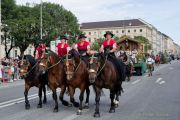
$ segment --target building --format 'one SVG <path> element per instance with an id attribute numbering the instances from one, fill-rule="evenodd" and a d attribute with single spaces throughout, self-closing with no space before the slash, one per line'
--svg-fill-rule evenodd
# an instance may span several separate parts
<path id="1" fill-rule="evenodd" d="M 171 43 L 170 37 L 163 36 L 165 35 L 159 31 L 152 25 L 148 23 L 141 19 L 131 19 L 129 20 L 124 20 L 110 21 L 92 22 L 86 23 L 82 23 L 80 28 L 87 36 L 90 42 L 94 42 L 95 40 L 99 38 L 103 38 L 105 36 L 103 36 L 106 31 L 112 31 L 115 36 L 120 37 L 124 35 L 131 36 L 129 37 L 133 38 L 136 36 L 141 36 L 146 37 L 149 41 L 151 43 L 154 54 L 156 54 L 159 52 L 164 52 L 166 48 L 167 47 L 169 48 L 170 46 L 165 46 L 167 45 L 166 42 Z M 164 42 L 164 39 L 167 39 L 167 41 L 165 40 Z"/>

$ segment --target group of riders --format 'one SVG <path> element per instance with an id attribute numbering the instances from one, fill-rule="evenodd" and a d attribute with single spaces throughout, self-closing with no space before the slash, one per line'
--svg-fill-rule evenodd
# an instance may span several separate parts
<path id="1" fill-rule="evenodd" d="M 89 87 L 92 83 L 96 94 L 96 98 L 95 99 L 96 103 L 96 107 L 94 116 L 96 117 L 100 116 L 99 109 L 99 104 L 102 88 L 106 88 L 110 90 L 110 96 L 111 102 L 110 113 L 115 112 L 115 107 L 118 103 L 119 97 L 123 91 L 122 86 L 122 82 L 126 80 L 126 76 L 129 81 L 131 76 L 132 70 L 132 66 L 133 62 L 137 63 L 136 55 L 138 51 L 134 49 L 131 53 L 129 50 L 125 51 L 121 50 L 117 52 L 117 46 L 116 42 L 113 38 L 114 34 L 108 30 L 104 35 L 105 39 L 102 43 L 98 52 L 91 49 L 90 42 L 86 41 L 86 37 L 83 33 L 79 37 L 79 42 L 75 43 L 71 48 L 67 42 L 68 38 L 65 36 L 61 36 L 61 42 L 57 44 L 56 49 L 56 53 L 46 49 L 46 45 L 42 42 L 40 42 L 36 50 L 35 59 L 30 56 L 26 56 L 29 62 L 24 61 L 24 55 L 20 63 L 20 73 L 25 73 L 24 77 L 25 79 L 25 93 L 24 91 L 25 99 L 25 106 L 28 110 L 30 106 L 28 99 L 28 92 L 30 88 L 34 86 L 39 87 L 39 102 L 38 107 L 42 107 L 42 99 L 41 101 L 42 93 L 42 89 L 44 92 L 44 104 L 46 101 L 45 84 L 48 85 L 52 92 L 55 103 L 54 111 L 57 112 L 58 110 L 57 95 L 56 90 L 59 86 L 61 88 L 60 97 L 59 97 L 63 105 L 69 105 L 63 98 L 67 86 L 70 97 L 70 100 L 74 106 L 79 107 L 78 114 L 82 114 L 82 103 L 85 90 L 86 92 L 86 106 L 89 102 Z M 73 97 L 76 88 L 79 88 L 81 92 L 79 97 L 80 101 L 80 105 L 75 102 L 74 95 Z M 148 65 L 151 61 L 148 57 L 147 61 Z M 44 82 L 42 79 L 46 79 L 46 77 L 48 82 Z M 38 72 L 42 70 L 43 72 Z M 38 77 L 42 75 L 41 78 Z M 43 76 L 44 73 L 46 74 Z"/>

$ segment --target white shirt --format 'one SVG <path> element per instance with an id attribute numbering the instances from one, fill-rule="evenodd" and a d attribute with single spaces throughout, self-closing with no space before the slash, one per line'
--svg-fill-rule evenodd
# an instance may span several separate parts
<path id="1" fill-rule="evenodd" d="M 146 61 L 147 64 L 151 64 L 150 65 L 154 63 L 154 60 L 153 59 L 149 57 Z"/>

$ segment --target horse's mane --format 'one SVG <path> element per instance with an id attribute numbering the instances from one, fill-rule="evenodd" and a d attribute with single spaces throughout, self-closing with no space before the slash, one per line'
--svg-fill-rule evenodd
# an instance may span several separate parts
<path id="1" fill-rule="evenodd" d="M 69 51 L 70 52 L 68 53 L 73 55 L 73 57 L 78 58 L 80 57 L 80 55 L 78 51 L 74 49 L 72 49 Z"/>
<path id="2" fill-rule="evenodd" d="M 25 59 L 30 62 L 31 66 L 34 66 L 35 65 L 37 61 L 35 59 L 32 55 L 25 55 L 24 58 Z"/>
<path id="3" fill-rule="evenodd" d="M 49 53 L 47 54 L 49 54 L 57 60 L 55 61 L 59 60 L 59 56 L 54 52 L 50 50 L 48 50 Z"/>

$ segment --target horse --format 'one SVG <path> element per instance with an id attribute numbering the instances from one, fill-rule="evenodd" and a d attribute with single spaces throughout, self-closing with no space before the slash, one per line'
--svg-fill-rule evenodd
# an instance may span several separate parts
<path id="1" fill-rule="evenodd" d="M 125 72 L 123 71 L 121 75 L 118 75 L 117 69 L 116 68 L 114 64 L 109 60 L 108 61 L 108 56 L 104 56 L 102 53 L 98 53 L 93 56 L 92 56 L 88 66 L 89 76 L 89 82 L 92 84 L 96 94 L 95 102 L 96 100 L 96 106 L 95 110 L 94 117 L 100 117 L 99 107 L 100 95 L 103 87 L 104 88 L 109 89 L 110 91 L 111 106 L 109 112 L 111 113 L 115 112 L 115 105 L 114 100 L 116 95 L 116 99 L 118 99 L 118 96 L 121 95 L 122 90 L 123 92 L 122 85 L 122 81 L 126 80 L 125 79 Z M 122 70 L 124 70 L 124 66 L 122 64 Z"/>
<path id="2" fill-rule="evenodd" d="M 64 70 L 64 66 L 62 62 L 62 60 L 57 54 L 52 51 L 49 50 L 48 53 L 44 54 L 40 61 L 39 66 L 39 67 L 41 74 L 46 73 L 47 71 L 48 81 L 48 85 L 49 87 L 52 91 L 52 95 L 55 102 L 55 106 L 53 112 L 58 112 L 58 107 L 57 94 L 56 90 L 58 87 L 62 89 L 61 90 L 60 94 L 59 99 L 62 103 L 62 104 L 66 106 L 70 106 L 70 104 L 66 101 L 64 99 L 64 94 L 66 90 L 67 85 L 66 80 L 67 82 L 66 77 L 66 75 Z"/>
<path id="3" fill-rule="evenodd" d="M 90 85 L 88 77 L 87 63 L 86 65 L 85 61 L 81 60 L 80 55 L 75 49 L 72 49 L 66 57 L 64 64 L 65 64 L 65 68 L 67 76 L 67 82 L 70 96 L 70 100 L 73 104 L 77 106 L 77 102 L 75 102 L 74 97 L 75 89 L 78 88 L 80 89 L 80 93 L 79 97 L 80 103 L 78 106 L 79 106 L 79 110 L 77 111 L 77 115 L 81 115 L 82 114 L 82 110 L 83 108 L 82 104 L 84 97 L 84 93 L 86 89 L 86 95 L 85 108 L 89 108 L 89 96 L 90 92 L 89 87 Z"/>
<path id="4" fill-rule="evenodd" d="M 22 60 L 19 61 L 18 65 L 20 69 L 20 77 L 24 78 L 25 80 L 25 88 L 24 92 L 25 100 L 25 109 L 30 109 L 30 104 L 28 98 L 28 92 L 32 86 L 33 88 L 34 86 L 39 88 L 39 94 L 38 92 L 39 98 L 39 102 L 37 107 L 40 108 L 42 108 L 42 89 L 44 93 L 44 97 L 43 101 L 44 105 L 47 101 L 46 96 L 46 90 L 45 86 L 47 83 L 46 75 L 42 75 L 38 74 L 39 69 L 38 65 L 38 61 L 35 60 L 33 56 L 29 55 L 25 55 Z"/>

